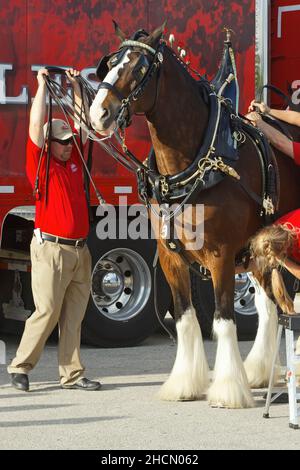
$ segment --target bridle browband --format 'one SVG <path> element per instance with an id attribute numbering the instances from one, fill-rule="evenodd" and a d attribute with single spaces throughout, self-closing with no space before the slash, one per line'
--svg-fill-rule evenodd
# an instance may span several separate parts
<path id="1" fill-rule="evenodd" d="M 121 44 L 120 48 L 127 47 L 138 47 L 146 50 L 150 52 L 154 57 L 157 51 L 155 49 L 148 45 L 139 41 L 133 40 L 126 40 Z"/>

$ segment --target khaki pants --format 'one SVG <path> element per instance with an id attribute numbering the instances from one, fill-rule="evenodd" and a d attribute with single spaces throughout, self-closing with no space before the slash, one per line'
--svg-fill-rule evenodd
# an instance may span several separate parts
<path id="1" fill-rule="evenodd" d="M 87 245 L 82 248 L 45 241 L 40 246 L 37 242 L 34 236 L 31 243 L 32 277 L 32 289 L 36 310 L 26 322 L 25 329 L 16 355 L 8 369 L 8 373 L 22 373 L 27 374 L 37 363 L 43 350 L 46 341 L 58 322 L 59 328 L 59 347 L 58 356 L 60 380 L 62 385 L 71 385 L 78 381 L 83 375 L 84 369 L 80 361 L 80 343 L 81 325 L 87 306 L 90 290 L 91 268 L 91 258 Z"/>

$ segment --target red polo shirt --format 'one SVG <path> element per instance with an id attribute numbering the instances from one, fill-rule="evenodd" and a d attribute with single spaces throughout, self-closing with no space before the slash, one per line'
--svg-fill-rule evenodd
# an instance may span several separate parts
<path id="1" fill-rule="evenodd" d="M 71 158 L 64 164 L 51 155 L 49 167 L 48 190 L 48 202 L 46 206 L 45 201 L 46 152 L 43 154 L 42 161 L 39 173 L 39 185 L 40 199 L 36 201 L 36 207 L 35 228 L 40 228 L 42 232 L 46 232 L 57 236 L 76 239 L 79 238 L 86 238 L 89 230 L 88 212 L 86 199 L 84 190 L 83 167 L 77 148 L 73 146 Z M 33 143 L 29 137 L 27 144 L 26 163 L 26 170 L 27 176 L 32 186 L 34 186 L 41 149 Z"/>
<path id="2" fill-rule="evenodd" d="M 300 165 L 300 142 L 293 142 L 293 148 L 294 156 L 294 160 L 297 165 Z"/>
<path id="3" fill-rule="evenodd" d="M 300 263 L 300 208 L 290 212 L 284 215 L 275 222 L 275 224 L 282 224 L 291 229 L 296 229 L 296 235 L 297 235 L 291 255 L 296 262 Z M 297 165 L 300 165 L 300 142 L 293 142 L 293 146 L 294 160 Z"/>

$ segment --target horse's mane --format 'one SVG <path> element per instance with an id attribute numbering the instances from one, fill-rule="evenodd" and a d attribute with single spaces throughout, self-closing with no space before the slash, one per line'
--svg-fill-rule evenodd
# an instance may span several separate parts
<path id="1" fill-rule="evenodd" d="M 205 81 L 205 79 L 201 77 L 200 79 L 195 79 L 197 78 L 193 77 L 189 70 L 188 65 L 184 63 L 182 59 L 174 52 L 172 48 L 167 45 L 165 45 L 165 51 L 166 49 L 171 57 L 172 55 L 173 59 L 175 59 L 174 63 L 176 63 L 178 67 L 178 69 L 182 71 L 188 79 L 191 79 L 194 84 L 194 85 L 198 85 L 203 81 Z"/>
<path id="2" fill-rule="evenodd" d="M 195 79 L 189 71 L 188 69 L 188 65 L 184 63 L 180 56 L 174 52 L 174 50 L 166 44 L 165 43 L 164 50 L 167 50 L 170 55 L 175 59 L 177 64 L 180 65 L 180 70 L 184 72 L 189 79 L 193 79 L 192 80 L 195 84 L 199 84 L 203 78 L 197 79 Z M 148 32 L 143 29 L 138 29 L 130 38 L 130 39 L 137 41 L 144 39 L 145 39 L 149 36 Z"/>

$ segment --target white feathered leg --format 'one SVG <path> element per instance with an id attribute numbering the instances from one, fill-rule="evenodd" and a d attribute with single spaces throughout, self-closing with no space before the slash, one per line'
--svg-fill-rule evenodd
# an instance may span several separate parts
<path id="1" fill-rule="evenodd" d="M 253 407 L 254 403 L 249 386 L 243 364 L 238 347 L 236 330 L 236 326 L 232 320 L 219 319 L 214 321 L 214 331 L 218 339 L 217 353 L 216 358 L 214 374 L 214 381 L 209 390 L 208 394 L 208 398 L 210 405 L 215 407 L 238 408 L 244 408 Z"/>
<path id="2" fill-rule="evenodd" d="M 186 310 L 181 318 L 176 324 L 178 345 L 177 346 L 177 352 L 175 362 L 171 373 L 169 377 L 162 387 L 159 393 L 159 398 L 165 400 L 173 401 L 184 400 L 195 400 L 201 398 L 206 390 L 208 385 L 208 365 L 206 360 L 201 331 L 196 316 L 194 308 L 191 307 Z"/>
<path id="3" fill-rule="evenodd" d="M 257 334 L 253 346 L 246 359 L 244 364 L 249 383 L 252 388 L 258 388 L 268 386 L 269 379 L 272 365 L 272 360 L 275 352 L 278 323 L 277 310 L 276 306 L 272 300 L 268 298 L 263 288 L 254 279 L 255 293 L 255 303 L 259 317 L 259 322 Z M 278 368 L 275 369 L 275 383 L 278 375 Z"/>

